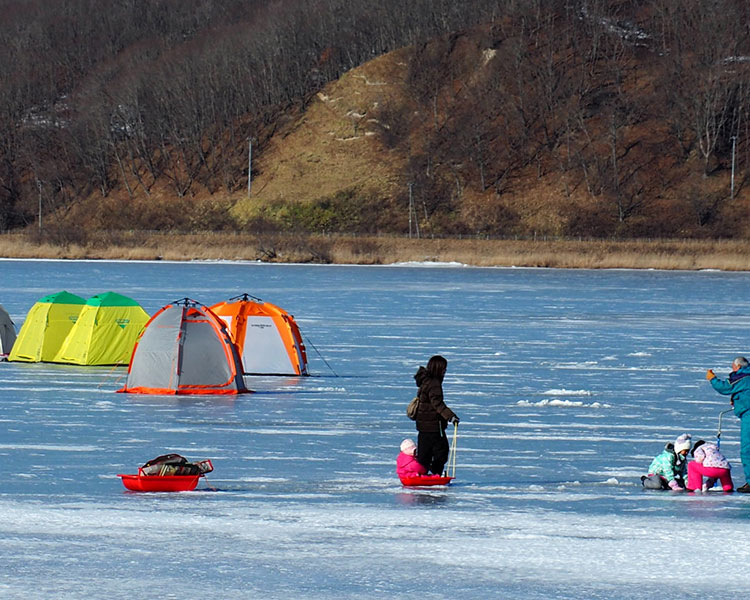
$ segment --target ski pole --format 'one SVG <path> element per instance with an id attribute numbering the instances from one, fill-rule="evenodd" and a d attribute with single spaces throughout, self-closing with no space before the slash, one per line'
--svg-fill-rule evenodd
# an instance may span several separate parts
<path id="1" fill-rule="evenodd" d="M 721 427 L 722 419 L 723 415 L 729 412 L 731 412 L 734 410 L 731 408 L 720 412 L 719 417 L 719 422 L 717 434 L 717 448 L 721 449 L 720 448 L 721 436 Z"/>
<path id="2" fill-rule="evenodd" d="M 458 424 L 454 421 L 454 428 L 452 446 L 451 450 L 452 456 L 451 455 L 452 463 L 452 477 L 455 478 L 456 462 L 456 448 L 457 432 Z"/>

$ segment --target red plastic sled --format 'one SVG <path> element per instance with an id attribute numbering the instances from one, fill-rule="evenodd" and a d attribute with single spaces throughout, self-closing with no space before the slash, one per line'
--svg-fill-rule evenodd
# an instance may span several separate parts
<path id="1" fill-rule="evenodd" d="M 437 475 L 433 474 L 434 475 L 419 475 L 400 478 L 402 485 L 410 487 L 419 486 L 425 486 L 448 485 L 455 477 Z"/>
<path id="2" fill-rule="evenodd" d="M 202 474 L 194 475 L 180 475 L 158 476 L 152 475 L 146 476 L 138 474 L 118 474 L 122 479 L 122 483 L 128 490 L 142 492 L 167 492 L 190 491 L 195 489 Z"/>

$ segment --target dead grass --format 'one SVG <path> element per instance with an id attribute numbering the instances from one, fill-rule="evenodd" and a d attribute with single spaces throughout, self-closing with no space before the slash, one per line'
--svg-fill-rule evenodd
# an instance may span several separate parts
<path id="1" fill-rule="evenodd" d="M 644 240 L 628 241 L 425 239 L 390 237 L 303 236 L 282 234 L 264 235 L 207 233 L 203 234 L 166 234 L 146 232 L 133 232 L 119 235 L 110 244 L 104 239 L 92 239 L 86 246 L 73 244 L 63 246 L 40 242 L 27 234 L 7 234 L 0 236 L 0 256 L 10 258 L 133 260 L 232 260 L 288 263 L 389 264 L 408 262 L 453 262 L 477 266 L 502 266 L 599 269 L 612 268 L 679 270 L 717 269 L 728 271 L 750 270 L 750 241 Z"/>
<path id="2" fill-rule="evenodd" d="M 377 134 L 381 127 L 376 117 L 379 107 L 394 97 L 399 98 L 405 75 L 405 65 L 401 60 L 402 50 L 379 57 L 345 74 L 314 97 L 303 113 L 287 124 L 271 140 L 253 167 L 258 171 L 254 178 L 251 199 L 238 194 L 232 214 L 242 222 L 256 216 L 262 207 L 275 202 L 308 202 L 333 196 L 344 190 L 357 190 L 360 194 L 384 198 L 393 196 L 402 158 L 382 147 Z"/>

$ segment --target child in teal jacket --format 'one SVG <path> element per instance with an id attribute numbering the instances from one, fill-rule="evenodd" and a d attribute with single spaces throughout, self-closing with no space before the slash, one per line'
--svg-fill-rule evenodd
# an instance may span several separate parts
<path id="1" fill-rule="evenodd" d="M 649 467 L 648 474 L 641 477 L 643 487 L 647 489 L 670 489 L 674 491 L 681 491 L 685 489 L 685 480 L 687 472 L 687 455 L 691 447 L 691 435 L 686 433 L 679 436 L 674 443 L 667 443 L 664 450 L 654 458 Z"/>

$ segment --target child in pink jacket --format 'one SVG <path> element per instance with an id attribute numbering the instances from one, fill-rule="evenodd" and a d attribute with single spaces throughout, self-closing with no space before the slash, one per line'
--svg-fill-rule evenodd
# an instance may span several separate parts
<path id="1" fill-rule="evenodd" d="M 427 474 L 427 469 L 417 461 L 415 456 L 417 448 L 415 442 L 410 439 L 404 439 L 399 447 L 401 451 L 397 458 L 397 473 L 400 478 Z"/>
<path id="2" fill-rule="evenodd" d="M 731 465 L 720 451 L 716 444 L 708 443 L 703 440 L 697 440 L 691 452 L 694 458 L 688 465 L 688 477 L 687 490 L 706 491 L 712 487 L 718 478 L 725 492 L 733 492 L 733 484 L 730 471 Z M 708 478 L 705 486 L 703 482 L 703 476 Z"/>

